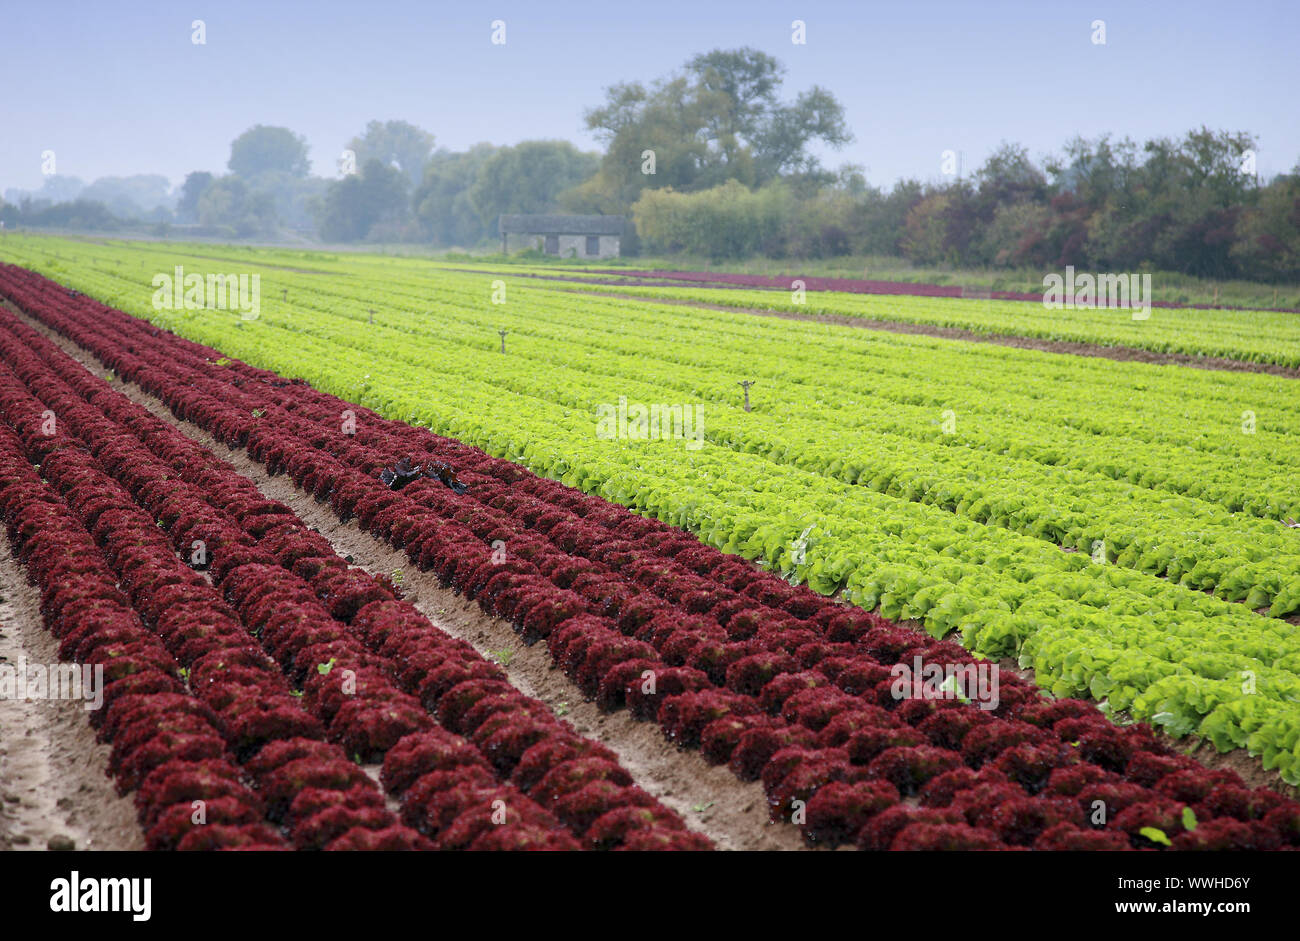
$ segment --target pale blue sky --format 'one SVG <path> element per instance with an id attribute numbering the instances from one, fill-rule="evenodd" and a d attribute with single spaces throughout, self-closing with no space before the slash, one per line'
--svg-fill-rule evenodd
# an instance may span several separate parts
<path id="1" fill-rule="evenodd" d="M 1217 4 L 1190 2 L 840 2 L 747 0 L 743 2 L 513 2 L 292 2 L 221 0 L 121 2 L 0 2 L 0 189 L 41 185 L 41 151 L 55 150 L 58 172 L 83 177 L 161 172 L 177 184 L 190 169 L 224 172 L 231 139 L 255 123 L 286 125 L 309 139 L 314 172 L 333 175 L 338 150 L 371 119 L 404 118 L 434 133 L 439 145 L 459 150 L 483 139 L 500 145 L 531 138 L 566 138 L 594 148 L 582 125 L 583 110 L 602 101 L 602 87 L 621 80 L 651 80 L 708 48 L 755 45 L 788 65 L 787 97 L 815 83 L 826 86 L 843 101 L 856 142 L 824 159 L 866 165 L 869 182 L 886 185 L 903 176 L 938 179 L 941 151 L 959 149 L 972 169 L 1003 139 L 1023 143 L 1038 158 L 1074 135 L 1176 136 L 1194 127 L 1252 131 L 1260 137 L 1258 168 L 1267 177 L 1300 162 L 1300 3 L 1281 0 Z M 205 19 L 207 45 L 190 43 L 190 22 Z M 490 43 L 490 22 L 507 21 L 507 44 Z M 807 45 L 791 44 L 791 21 L 807 23 Z M 1107 45 L 1091 43 L 1091 22 L 1106 20 Z"/>

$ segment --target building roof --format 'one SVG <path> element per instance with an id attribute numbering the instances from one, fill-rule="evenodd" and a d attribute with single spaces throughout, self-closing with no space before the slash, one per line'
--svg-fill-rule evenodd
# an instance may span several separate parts
<path id="1" fill-rule="evenodd" d="M 500 215 L 499 220 L 499 234 L 564 235 L 622 235 L 624 231 L 624 217 L 609 215 L 581 215 L 534 214 L 530 215 Z"/>

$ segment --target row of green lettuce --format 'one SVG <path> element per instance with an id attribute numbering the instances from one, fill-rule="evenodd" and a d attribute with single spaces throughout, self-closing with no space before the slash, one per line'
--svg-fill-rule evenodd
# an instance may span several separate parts
<path id="1" fill-rule="evenodd" d="M 763 325 L 743 336 L 701 329 L 690 313 L 620 301 L 617 319 L 597 302 L 535 292 L 525 296 L 533 318 L 516 326 L 512 348 L 521 343 L 554 370 L 522 391 L 577 407 L 600 377 L 616 377 L 632 401 L 704 399 L 710 407 L 706 433 L 711 443 L 752 453 L 894 496 L 932 504 L 986 524 L 1002 526 L 1076 550 L 1104 554 L 1109 561 L 1286 616 L 1300 605 L 1300 542 L 1282 520 L 1294 510 L 1297 455 L 1293 403 L 1275 397 L 1295 384 L 1275 379 L 1231 405 L 1203 374 L 1169 369 L 1165 399 L 1129 384 L 1094 384 L 1084 408 L 1075 400 L 1048 402 L 1050 391 L 1076 378 L 1051 368 L 1006 390 L 991 368 L 962 369 L 947 353 L 952 345 L 930 343 L 932 364 L 917 361 L 915 349 L 905 365 L 962 382 L 917 393 L 915 376 L 902 371 L 895 351 L 840 345 L 822 367 L 812 357 L 828 353 L 826 341 L 786 352 L 788 333 L 801 327 Z M 493 336 L 502 311 L 475 312 L 485 287 L 473 278 L 443 276 L 438 298 L 386 279 L 389 309 L 437 302 L 436 321 L 399 323 L 403 329 L 436 331 L 439 340 L 473 350 Z M 713 379 L 745 369 L 760 380 L 756 411 L 743 416 L 729 407 L 738 391 Z M 334 298 L 370 304 L 370 289 L 358 281 L 294 295 L 299 306 Z M 813 372 L 842 393 L 838 400 L 809 400 L 804 374 Z M 1245 402 L 1262 412 L 1255 435 L 1244 434 L 1236 410 Z M 1214 404 L 1215 411 L 1189 416 L 1186 403 L 1198 393 Z M 1169 448 L 1180 448 L 1179 468 L 1168 467 Z M 1025 358 L 1019 351 L 994 351 L 994 357 Z M 699 337 L 711 333 L 719 341 L 705 347 Z M 943 414 L 952 414 L 951 434 L 944 429 Z M 1195 454 L 1196 442 L 1212 453 Z"/>
<path id="2" fill-rule="evenodd" d="M 1122 308 L 1075 306 L 1052 307 L 1032 302 L 969 298 L 942 298 L 818 291 L 752 290 L 695 285 L 685 286 L 607 284 L 598 282 L 571 290 L 598 290 L 607 294 L 691 301 L 811 316 L 834 316 L 962 329 L 985 335 L 1004 335 L 1053 341 L 1129 347 L 1143 350 L 1300 367 L 1300 316 L 1286 312 L 1158 307 L 1145 312 Z"/>

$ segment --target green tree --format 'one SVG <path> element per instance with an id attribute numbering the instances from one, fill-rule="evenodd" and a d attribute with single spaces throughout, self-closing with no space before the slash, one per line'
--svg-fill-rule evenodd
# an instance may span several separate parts
<path id="1" fill-rule="evenodd" d="M 1047 205 L 1038 202 L 1024 201 L 1002 205 L 997 208 L 991 221 L 984 227 L 979 236 L 981 244 L 977 255 L 990 265 L 1015 267 L 1032 266 L 1047 267 L 1057 259 L 1050 252 L 1046 237 L 1051 221 L 1051 211 Z"/>
<path id="2" fill-rule="evenodd" d="M 1300 164 L 1289 174 L 1280 175 L 1261 192 L 1256 207 L 1242 214 L 1237 226 L 1236 239 L 1232 252 L 1234 260 L 1248 277 L 1270 280 L 1300 277 Z"/>
<path id="3" fill-rule="evenodd" d="M 646 188 L 672 188 L 679 191 L 705 189 L 731 178 L 743 177 L 748 186 L 755 182 L 749 155 L 733 154 L 737 164 L 710 168 L 709 143 L 699 134 L 710 110 L 719 111 L 718 96 L 693 86 L 686 77 L 681 76 L 657 84 L 649 90 L 639 83 L 625 83 L 608 88 L 606 105 L 586 112 L 586 124 L 607 146 L 597 175 L 566 197 L 571 209 L 581 203 L 590 210 L 614 213 L 625 211 Z"/>
<path id="4" fill-rule="evenodd" d="M 953 260 L 953 254 L 949 241 L 950 213 L 953 207 L 954 197 L 950 192 L 935 192 L 922 199 L 907 214 L 901 246 L 904 256 L 914 262 L 921 264 L 937 264 Z"/>
<path id="5" fill-rule="evenodd" d="M 428 237 L 437 245 L 469 247 L 494 234 L 495 219 L 487 220 L 479 215 L 470 198 L 470 190 L 483 164 L 498 150 L 493 144 L 481 143 L 464 152 L 437 151 L 428 162 L 422 182 L 412 198 L 415 215 Z"/>
<path id="6" fill-rule="evenodd" d="M 263 174 L 257 178 L 256 186 L 257 192 L 266 194 L 273 203 L 278 221 L 285 226 L 297 229 L 312 229 L 315 223 L 314 207 L 323 197 L 331 182 L 326 178 L 314 176 L 296 177 L 278 171 Z"/>
<path id="7" fill-rule="evenodd" d="M 263 173 L 280 172 L 295 177 L 305 177 L 310 169 L 305 139 L 286 128 L 257 125 L 242 134 L 232 142 L 228 167 L 231 172 L 247 180 L 253 180 Z"/>
<path id="8" fill-rule="evenodd" d="M 172 187 L 167 178 L 159 174 L 139 174 L 125 177 L 102 177 L 97 179 L 78 194 L 79 199 L 103 203 L 116 215 L 122 218 L 138 218 L 165 219 L 170 216 Z"/>
<path id="9" fill-rule="evenodd" d="M 396 165 L 406 176 L 410 186 L 415 187 L 420 185 L 434 145 L 434 135 L 401 119 L 384 122 L 372 120 L 367 125 L 363 135 L 352 138 L 347 147 L 355 153 L 358 166 L 363 166 L 373 159 L 390 166 Z"/>
<path id="10" fill-rule="evenodd" d="M 176 215 L 179 222 L 194 222 L 198 220 L 199 210 L 199 201 L 202 196 L 215 180 L 214 174 L 206 171 L 194 171 L 187 175 L 182 185 L 176 209 Z"/>
<path id="11" fill-rule="evenodd" d="M 1026 149 L 1020 145 L 1003 142 L 986 160 L 974 175 L 982 215 L 989 219 L 997 208 L 1027 202 L 1041 202 L 1047 191 L 1047 181 L 1043 172 L 1031 160 Z"/>
<path id="12" fill-rule="evenodd" d="M 272 232 L 277 225 L 273 202 L 267 194 L 253 191 L 243 179 L 231 175 L 216 179 L 208 186 L 198 200 L 198 220 L 204 226 L 227 227 L 240 237 L 247 237 L 255 234 Z"/>
<path id="13" fill-rule="evenodd" d="M 393 219 L 405 212 L 407 205 L 407 177 L 399 170 L 372 158 L 363 168 L 360 174 L 352 174 L 330 185 L 321 204 L 318 222 L 321 237 L 326 241 L 337 242 L 357 241 L 366 238 L 377 223 Z"/>
<path id="14" fill-rule="evenodd" d="M 731 179 L 753 187 L 790 173 L 815 178 L 824 183 L 833 179 L 807 150 L 816 141 L 836 148 L 851 140 L 841 104 L 826 90 L 815 86 L 783 105 L 777 96 L 784 79 L 784 67 L 768 54 L 748 47 L 729 50 L 716 49 L 689 59 L 682 73 L 645 85 L 627 82 L 607 88 L 605 103 L 586 112 L 586 125 L 608 144 L 598 178 L 587 186 L 589 201 L 605 200 L 612 210 L 632 203 L 644 189 L 670 187 L 679 190 L 705 190 Z M 653 152 L 653 173 L 649 172 L 648 152 Z"/>
<path id="15" fill-rule="evenodd" d="M 793 201 L 787 188 L 778 184 L 753 191 L 734 179 L 712 189 L 691 193 L 680 193 L 667 189 L 646 190 L 632 208 L 638 235 L 648 249 L 654 252 L 682 251 L 715 259 L 737 258 L 757 253 L 779 255 L 784 253 L 783 229 L 792 212 Z"/>
<path id="16" fill-rule="evenodd" d="M 806 149 L 813 140 L 836 149 L 852 141 L 852 134 L 848 131 L 842 106 L 828 90 L 815 86 L 799 94 L 793 103 L 773 109 L 766 124 L 757 129 L 753 138 L 756 165 L 760 182 L 782 175 L 794 174 L 829 182 L 833 178 Z"/>
<path id="17" fill-rule="evenodd" d="M 596 155 L 580 151 L 568 141 L 524 141 L 516 146 L 501 148 L 486 158 L 479 167 L 469 193 L 470 201 L 479 217 L 488 225 L 493 225 L 500 214 L 545 212 L 556 208 L 559 194 L 581 183 L 595 173 L 600 161 Z"/>

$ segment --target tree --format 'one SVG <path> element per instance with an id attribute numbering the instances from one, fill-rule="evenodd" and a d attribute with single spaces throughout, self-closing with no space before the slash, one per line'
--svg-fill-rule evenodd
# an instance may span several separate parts
<path id="1" fill-rule="evenodd" d="M 494 219 L 484 219 L 476 211 L 470 197 L 470 190 L 482 166 L 498 150 L 492 144 L 480 143 L 465 152 L 454 153 L 444 150 L 437 151 L 428 162 L 422 182 L 412 197 L 414 212 L 423 229 L 436 245 L 466 247 L 473 246 L 494 233 Z"/>
<path id="2" fill-rule="evenodd" d="M 373 120 L 368 123 L 362 136 L 352 138 L 347 147 L 355 153 L 357 166 L 363 166 L 371 160 L 378 160 L 386 165 L 396 165 L 406 176 L 410 185 L 414 187 L 420 184 L 434 144 L 434 135 L 404 121 L 394 120 L 383 122 Z"/>
<path id="3" fill-rule="evenodd" d="M 779 184 L 753 191 L 736 181 L 732 180 L 712 189 L 693 193 L 679 193 L 666 189 L 647 190 L 632 208 L 639 236 L 651 251 L 682 251 L 715 259 L 736 258 L 756 253 L 780 254 L 783 248 L 782 229 L 791 212 L 791 199 L 787 189 Z"/>
<path id="4" fill-rule="evenodd" d="M 37 203 L 25 198 L 19 206 L 9 203 L 0 203 L 0 220 L 7 226 L 55 227 L 65 229 L 93 231 L 110 231 L 121 227 L 121 222 L 101 202 L 79 199 L 51 204 L 43 200 Z"/>
<path id="5" fill-rule="evenodd" d="M 1046 236 L 1051 222 L 1051 211 L 1048 206 L 1037 202 L 1023 201 L 998 206 L 992 219 L 980 232 L 979 256 L 983 263 L 998 266 L 1021 267 L 1025 266 L 1046 267 L 1053 264 L 1057 258 L 1050 251 Z"/>
<path id="6" fill-rule="evenodd" d="M 1237 241 L 1232 250 L 1233 259 L 1249 277 L 1273 280 L 1300 275 L 1300 165 L 1289 174 L 1280 175 L 1262 191 L 1256 207 L 1242 214 L 1237 226 Z"/>
<path id="7" fill-rule="evenodd" d="M 176 214 L 179 221 L 184 222 L 194 222 L 198 220 L 200 199 L 215 180 L 214 174 L 206 171 L 194 171 L 187 175 L 182 185 L 176 209 Z"/>
<path id="8" fill-rule="evenodd" d="M 233 229 L 236 235 L 244 237 L 260 233 L 268 233 L 274 230 L 276 223 L 274 208 L 271 198 L 266 194 L 252 191 L 244 180 L 234 175 L 216 179 L 207 187 L 198 201 L 198 220 L 205 226 L 224 226 Z"/>
<path id="9" fill-rule="evenodd" d="M 524 141 L 516 146 L 500 148 L 483 162 L 469 191 L 469 198 L 476 212 L 485 223 L 493 223 L 500 214 L 545 212 L 556 208 L 558 194 L 583 182 L 597 170 L 600 161 L 596 155 L 580 151 L 568 141 Z"/>
<path id="10" fill-rule="evenodd" d="M 1246 133 L 1215 132 L 1204 127 L 1188 133 L 1179 148 L 1179 153 L 1186 165 L 1185 175 L 1196 190 L 1204 195 L 1205 200 L 1215 208 L 1223 209 L 1253 201 L 1250 195 L 1257 187 L 1253 169 L 1247 172 L 1243 165 L 1245 155 L 1254 152 L 1258 145 L 1254 136 Z"/>
<path id="11" fill-rule="evenodd" d="M 826 184 L 834 179 L 807 150 L 816 141 L 837 148 L 851 140 L 841 105 L 828 90 L 813 86 L 785 105 L 777 98 L 785 73 L 777 59 L 749 47 L 730 50 L 717 49 L 690 59 L 682 73 L 656 82 L 648 88 L 638 83 L 624 83 L 607 88 L 605 104 L 586 112 L 586 125 L 609 145 L 597 180 L 588 186 L 589 194 L 626 207 L 645 189 L 671 186 L 678 190 L 704 190 L 733 179 L 752 187 L 791 173 Z M 654 172 L 648 170 L 647 152 L 653 152 Z"/>
<path id="12" fill-rule="evenodd" d="M 1136 145 L 1128 137 L 1112 146 L 1109 135 L 1103 135 L 1093 142 L 1077 136 L 1064 146 L 1064 159 L 1054 157 L 1045 161 L 1045 169 L 1051 177 L 1054 190 L 1072 192 L 1082 202 L 1095 208 L 1116 194 L 1132 192 L 1139 170 Z"/>
<path id="13" fill-rule="evenodd" d="M 1003 142 L 987 159 L 974 175 L 983 214 L 989 219 L 998 207 L 1014 205 L 1027 201 L 1033 202 L 1042 200 L 1047 190 L 1047 181 L 1043 173 L 1031 160 L 1026 149 L 1020 145 Z"/>
<path id="14" fill-rule="evenodd" d="M 295 177 L 306 177 L 310 167 L 305 139 L 286 128 L 257 125 L 242 134 L 232 142 L 228 167 L 232 173 L 249 180 L 269 172 L 280 172 Z"/>
<path id="15" fill-rule="evenodd" d="M 338 242 L 358 241 L 365 238 L 376 224 L 399 215 L 407 208 L 407 189 L 406 178 L 400 170 L 371 159 L 363 168 L 361 174 L 353 174 L 331 184 L 325 195 L 320 211 L 319 226 L 321 237 L 327 241 Z"/>
<path id="16" fill-rule="evenodd" d="M 834 176 L 821 170 L 818 160 L 807 152 L 808 145 L 814 140 L 837 149 L 853 140 L 847 128 L 842 106 L 828 90 L 815 86 L 799 94 L 793 103 L 773 109 L 764 125 L 756 129 L 753 139 L 759 182 L 787 173 L 796 173 L 829 181 Z"/>
<path id="17" fill-rule="evenodd" d="M 77 198 L 103 203 L 120 218 L 131 218 L 148 217 L 162 219 L 169 218 L 172 201 L 171 184 L 165 176 L 157 174 L 138 174 L 127 177 L 106 177 L 98 178 L 81 192 Z"/>
<path id="18" fill-rule="evenodd" d="M 718 110 L 716 96 L 693 87 L 686 77 L 680 76 L 648 90 L 639 83 L 621 84 L 608 89 L 606 106 L 588 111 L 585 122 L 608 145 L 597 175 L 565 198 L 570 204 L 582 203 L 595 210 L 613 213 L 625 211 L 646 188 L 671 188 L 681 191 L 704 189 L 743 175 L 747 184 L 753 184 L 753 174 L 736 165 L 715 167 L 715 172 L 709 173 L 709 144 L 699 132 L 705 123 L 708 110 Z M 733 154 L 735 160 L 746 159 Z"/>
<path id="19" fill-rule="evenodd" d="M 953 205 L 953 196 L 948 192 L 936 192 L 929 195 L 913 206 L 906 218 L 901 246 L 904 256 L 915 263 L 924 264 L 935 264 L 951 261 L 953 254 L 949 244 L 950 216 Z"/>
<path id="20" fill-rule="evenodd" d="M 59 174 L 45 176 L 40 190 L 30 191 L 13 188 L 5 190 L 4 197 L 10 204 L 17 204 L 26 199 L 52 204 L 75 200 L 85 188 L 85 182 L 78 177 Z"/>
<path id="21" fill-rule="evenodd" d="M 899 255 L 907 217 L 913 207 L 924 198 L 925 190 L 921 183 L 915 180 L 899 181 L 888 194 L 872 187 L 865 188 L 844 212 L 844 224 L 854 250 L 869 255 Z"/>
<path id="22" fill-rule="evenodd" d="M 716 137 L 731 136 L 751 138 L 760 132 L 765 120 L 777 106 L 777 93 L 784 79 L 785 69 L 775 58 L 755 49 L 746 47 L 732 50 L 717 49 L 693 57 L 686 65 L 687 72 L 694 76 L 698 85 L 705 91 L 719 93 L 719 109 L 710 124 Z"/>

